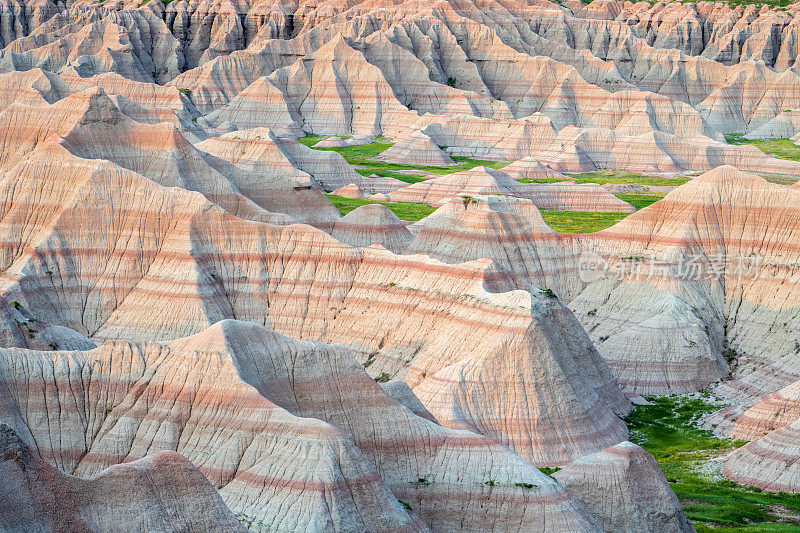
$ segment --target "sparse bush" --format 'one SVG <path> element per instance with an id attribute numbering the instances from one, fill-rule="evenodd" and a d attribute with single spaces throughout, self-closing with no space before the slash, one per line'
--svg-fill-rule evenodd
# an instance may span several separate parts
<path id="1" fill-rule="evenodd" d="M 448 77 L 447 84 L 451 87 L 455 88 L 457 80 L 453 77 Z"/>
<path id="2" fill-rule="evenodd" d="M 557 298 L 557 296 L 552 289 L 548 288 L 547 288 L 543 290 L 543 292 L 547 297 L 552 298 Z"/>
<path id="3" fill-rule="evenodd" d="M 390 377 L 388 373 L 384 372 L 382 372 L 379 376 L 375 378 L 375 381 L 379 383 L 384 383 L 389 381 Z"/>
<path id="4" fill-rule="evenodd" d="M 404 508 L 404 509 L 410 512 L 412 509 L 411 505 L 404 501 L 404 500 L 399 499 L 397 500 Z"/>

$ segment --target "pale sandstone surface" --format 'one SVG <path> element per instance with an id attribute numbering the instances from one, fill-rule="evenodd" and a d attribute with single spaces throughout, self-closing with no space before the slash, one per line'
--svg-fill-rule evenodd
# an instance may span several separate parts
<path id="1" fill-rule="evenodd" d="M 411 232 L 404 227 L 400 219 L 388 208 L 379 204 L 369 204 L 357 208 L 335 222 L 331 236 L 340 241 L 351 245 L 361 247 L 379 244 L 392 252 L 399 253 L 408 245 L 412 238 Z"/>
<path id="2" fill-rule="evenodd" d="M 720 392 L 748 404 L 797 380 L 799 369 L 792 340 L 776 332 L 791 331 L 795 319 L 793 286 L 796 271 L 791 251 L 796 235 L 796 192 L 725 166 L 695 179 L 607 230 L 583 236 L 560 235 L 547 228 L 534 206 L 522 200 L 474 197 L 471 201 L 454 200 L 414 226 L 415 238 L 404 253 L 425 252 L 449 264 L 488 256 L 495 260 L 496 267 L 509 275 L 506 287 L 520 286 L 520 282 L 552 289 L 568 303 L 599 348 L 623 388 L 640 393 L 655 394 L 700 390 L 728 375 L 728 366 L 722 356 L 724 338 L 738 354 L 738 367 L 733 380 L 721 385 Z M 601 272 L 582 271 L 586 261 L 598 260 Z"/>
<path id="3" fill-rule="evenodd" d="M 690 532 L 694 531 L 655 459 L 639 446 L 629 442 L 623 442 L 600 452 L 580 458 L 552 475 L 566 490 L 584 504 L 597 519 L 604 531 L 611 533 L 621 531 L 648 533 L 653 531 L 668 532 Z"/>
<path id="4" fill-rule="evenodd" d="M 47 320 L 98 339 L 168 340 L 195 333 L 224 318 L 236 318 L 272 326 L 295 337 L 357 344 L 364 359 L 373 354 L 372 373 L 406 378 L 412 387 L 425 386 L 424 405 L 442 422 L 473 429 L 498 439 L 533 461 L 562 462 L 627 439 L 627 429 L 614 413 L 626 414 L 629 405 L 600 356 L 568 311 L 543 296 L 521 291 L 496 295 L 485 288 L 497 284 L 487 261 L 449 266 L 421 257 L 401 257 L 373 248 L 353 249 L 306 225 L 275 226 L 236 218 L 198 194 L 175 188 L 164 188 L 134 172 L 105 161 L 79 159 L 46 143 L 0 182 L 5 199 L 2 239 L 17 244 L 4 250 L 3 293 Z M 543 384 L 538 395 L 519 394 L 532 380 Z M 436 373 L 457 371 L 465 376 L 452 382 Z M 24 216 L 30 202 L 39 206 L 35 220 Z M 50 169 L 70 164 L 73 174 L 54 174 Z M 489 383 L 498 394 L 488 398 L 478 392 Z M 572 421 L 569 426 L 557 421 L 564 417 Z"/>
<path id="5" fill-rule="evenodd" d="M 0 351 L 4 369 L 2 415 L 43 457 L 65 471 L 83 476 L 96 475 L 112 464 L 134 460 L 160 450 L 174 450 L 190 459 L 219 491 L 226 504 L 254 530 L 293 530 L 299 527 L 335 531 L 427 530 L 420 518 L 437 530 L 498 528 L 504 530 L 595 531 L 595 520 L 558 485 L 498 443 L 473 433 L 448 429 L 419 417 L 387 395 L 344 347 L 290 339 L 258 325 L 235 321 L 223 321 L 196 335 L 166 344 L 113 342 L 87 352 L 48 353 L 16 350 Z M 514 485 L 520 478 L 535 485 L 533 490 Z M 415 513 L 408 513 L 395 498 L 410 502 Z M 45 438 L 55 431 L 62 436 L 57 441 Z M 35 385 L 42 375 L 49 386 Z M 487 478 L 497 481 L 498 486 L 486 486 Z M 84 389 L 95 391 L 87 402 Z M 467 457 L 471 468 L 462 468 Z"/>
<path id="6" fill-rule="evenodd" d="M 128 463 L 114 465 L 90 477 L 75 477 L 61 472 L 46 462 L 26 445 L 9 425 L 0 424 L 0 451 L 4 460 L 0 465 L 3 481 L 0 491 L 0 527 L 5 531 L 37 531 L 110 532 L 117 531 L 120 523 L 133 530 L 241 532 L 247 530 L 236 518 L 204 475 L 184 457 L 174 452 L 162 451 Z"/>
<path id="7" fill-rule="evenodd" d="M 198 138 L 225 132 L 219 127 L 242 129 L 267 126 L 292 137 L 307 132 L 346 135 L 387 135 L 404 139 L 421 130 L 436 145 L 449 147 L 450 154 L 509 160 L 532 156 L 558 169 L 622 168 L 651 171 L 707 170 L 725 162 L 745 169 L 792 173 L 799 169 L 793 162 L 777 162 L 748 147 L 724 145 L 720 133 L 783 135 L 795 134 L 792 111 L 800 106 L 800 79 L 792 67 L 796 59 L 796 11 L 664 6 L 603 2 L 591 8 L 538 2 L 530 5 L 477 4 L 455 0 L 427 6 L 416 3 L 292 4 L 257 2 L 175 2 L 165 7 L 153 1 L 137 8 L 133 3 L 15 4 L 4 21 L 2 70 L 42 69 L 61 74 L 79 89 L 96 82 L 125 101 L 118 104 L 131 116 L 146 121 L 163 120 L 177 123 Z M 158 94 L 159 105 L 152 112 L 140 102 L 147 93 Z M 183 90 L 179 107 L 174 104 L 176 89 Z M 171 85 L 171 93 L 152 82 Z M 127 85 L 108 76 L 131 79 Z"/>
<path id="8" fill-rule="evenodd" d="M 248 130 L 230 132 L 218 137 L 211 138 L 196 144 L 197 148 L 234 164 L 247 170 L 264 174 L 272 180 L 289 178 L 325 191 L 330 191 L 352 184 L 369 193 L 386 192 L 406 186 L 405 182 L 392 178 L 366 178 L 357 172 L 336 152 L 313 150 L 293 140 L 278 137 L 275 133 L 266 128 L 256 128 Z M 307 211 L 315 211 L 310 205 Z"/>
<path id="9" fill-rule="evenodd" d="M 148 451 L 177 450 L 196 463 L 233 510 L 254 529 L 419 530 L 591 530 L 597 527 L 686 529 L 658 475 L 639 485 L 624 473 L 652 469 L 652 460 L 619 444 L 629 437 L 621 419 L 637 394 L 684 393 L 711 387 L 732 405 L 705 420 L 716 432 L 754 440 L 728 457 L 723 474 L 769 490 L 798 491 L 796 391 L 800 370 L 797 354 L 797 189 L 774 185 L 741 170 L 796 177 L 800 163 L 769 157 L 753 146 L 727 145 L 722 134 L 794 138 L 800 130 L 799 7 L 774 8 L 717 3 L 547 2 L 236 1 L 206 0 L 174 2 L 9 0 L 0 12 L 0 338 L 9 371 L 0 375 L 11 391 L 2 401 L 23 441 L 69 473 L 100 472 L 125 458 L 146 471 L 165 458 Z M 545 225 L 538 209 L 633 212 L 606 187 L 571 183 L 525 184 L 518 181 L 602 169 L 658 173 L 708 172 L 602 233 L 562 235 Z M 377 158 L 406 165 L 450 165 L 458 156 L 511 162 L 500 171 L 479 168 L 410 185 L 392 178 L 364 178 L 339 155 L 292 141 L 307 133 L 329 135 L 316 148 L 356 147 L 384 134 L 395 144 Z M 440 210 L 412 226 L 381 206 L 364 206 L 342 219 L 323 191 L 354 198 L 429 202 Z M 612 465 L 584 488 L 583 506 L 530 465 L 567 465 L 589 480 L 592 464 Z M 232 430 L 259 436 L 232 450 L 219 445 Z M 131 519 L 184 520 L 165 507 Z M 206 529 L 224 514 L 214 506 L 196 515 Z M 653 493 L 664 507 L 656 518 L 641 511 Z M 189 479 L 199 474 L 183 459 L 167 455 Z M 259 324 L 302 340 L 292 341 L 259 326 L 219 321 L 233 318 Z M 124 390 L 132 409 L 104 403 Z M 381 381 L 394 378 L 383 393 L 356 362 Z M 308 341 L 345 342 L 355 357 L 339 346 L 310 345 Z M 185 479 L 164 491 L 185 491 Z M 325 465 L 316 479 L 308 465 Z"/>

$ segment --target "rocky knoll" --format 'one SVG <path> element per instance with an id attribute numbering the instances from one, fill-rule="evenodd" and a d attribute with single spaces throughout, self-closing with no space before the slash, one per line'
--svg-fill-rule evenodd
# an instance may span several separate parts
<path id="1" fill-rule="evenodd" d="M 36 312 L 38 318 L 96 339 L 166 340 L 193 334 L 226 317 L 271 324 L 278 331 L 298 338 L 350 343 L 375 377 L 405 377 L 414 390 L 424 386 L 423 403 L 443 424 L 471 429 L 498 439 L 537 464 L 561 463 L 627 439 L 627 430 L 616 414 L 626 414 L 629 405 L 596 350 L 566 309 L 548 297 L 521 291 L 494 295 L 494 272 L 486 261 L 450 266 L 424 258 L 399 257 L 383 250 L 352 248 L 307 225 L 276 226 L 232 216 L 199 193 L 160 185 L 132 169 L 154 172 L 137 160 L 120 159 L 129 169 L 107 160 L 82 158 L 68 152 L 62 141 L 44 142 L 16 163 L 0 179 L 4 275 L 0 283 L 5 296 Z M 516 395 L 511 392 L 532 380 L 541 384 L 536 395 Z M 490 384 L 499 395 L 474 394 Z M 203 161 L 202 154 L 189 146 L 189 154 Z M 463 375 L 454 382 L 451 372 Z"/>
<path id="2" fill-rule="evenodd" d="M 0 69 L 6 72 L 42 68 L 79 91 L 90 84 L 101 85 L 130 116 L 144 121 L 171 120 L 198 139 L 265 125 L 282 135 L 297 136 L 305 132 L 346 135 L 387 135 L 403 141 L 388 157 L 407 162 L 411 145 L 430 155 L 426 164 L 444 164 L 449 156 L 437 153 L 438 146 L 447 146 L 449 154 L 508 160 L 532 156 L 561 169 L 623 168 L 648 171 L 707 170 L 726 162 L 744 169 L 796 174 L 798 164 L 772 160 L 753 148 L 725 145 L 720 132 L 789 136 L 796 133 L 799 79 L 790 67 L 796 61 L 795 10 L 711 9 L 707 7 L 670 7 L 602 2 L 592 7 L 546 3 L 508 5 L 454 0 L 427 5 L 379 2 L 342 5 L 333 2 L 289 4 L 182 0 L 163 5 L 157 2 L 35 3 L 16 2 L 0 19 L 3 45 Z"/>
<path id="3" fill-rule="evenodd" d="M 184 457 L 177 453 L 164 451 L 124 464 L 114 465 L 89 478 L 76 477 L 63 473 L 46 462 L 25 444 L 10 425 L 0 424 L 0 450 L 3 460 L 0 466 L 4 481 L 0 491 L 0 526 L 5 531 L 115 531 L 121 522 L 128 528 L 143 530 L 217 531 L 247 531 L 225 504 L 208 479 Z"/>
<path id="4" fill-rule="evenodd" d="M 604 531 L 635 531 L 694 532 L 694 528 L 690 525 L 657 462 L 644 450 L 628 441 L 594 454 L 584 457 L 553 474 L 554 478 L 584 504 L 600 522 Z"/>
<path id="5" fill-rule="evenodd" d="M 89 352 L 35 352 L 10 349 L 0 352 L 2 402 L 0 417 L 11 422 L 23 440 L 60 469 L 80 476 L 95 475 L 115 463 L 134 461 L 160 450 L 174 450 L 188 457 L 219 491 L 226 504 L 253 530 L 263 530 L 427 530 L 422 520 L 436 530 L 497 528 L 505 530 L 594 531 L 595 520 L 558 485 L 501 445 L 473 433 L 448 429 L 417 416 L 382 391 L 344 347 L 290 340 L 258 325 L 226 320 L 196 335 L 167 344 L 111 342 Z M 462 467 L 467 457 L 471 468 Z"/>
<path id="6" fill-rule="evenodd" d="M 548 228 L 532 204 L 516 199 L 473 197 L 472 201 L 454 200 L 416 225 L 415 238 L 404 253 L 426 253 L 450 263 L 485 257 L 493 257 L 497 268 L 508 274 L 506 288 L 519 287 L 521 282 L 552 289 L 568 303 L 608 362 L 618 381 L 628 390 L 650 394 L 697 391 L 726 376 L 729 368 L 722 354 L 735 355 L 739 370 L 720 392 L 751 403 L 797 380 L 799 369 L 790 332 L 795 320 L 793 286 L 796 268 L 790 251 L 797 237 L 794 222 L 797 217 L 795 191 L 724 166 L 695 179 L 607 230 L 583 236 L 559 235 Z"/>

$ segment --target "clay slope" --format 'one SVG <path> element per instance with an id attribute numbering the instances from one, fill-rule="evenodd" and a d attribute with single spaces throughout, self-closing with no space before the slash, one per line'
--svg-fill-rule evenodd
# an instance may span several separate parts
<path id="1" fill-rule="evenodd" d="M 332 191 L 353 183 L 362 190 L 372 193 L 386 192 L 405 186 L 405 183 L 393 178 L 367 178 L 356 172 L 337 152 L 314 150 L 290 139 L 279 138 L 271 129 L 256 128 L 250 130 L 230 132 L 219 137 L 211 138 L 197 144 L 197 148 L 234 164 L 249 171 L 267 175 L 271 179 L 288 178 L 324 191 Z"/>
<path id="2" fill-rule="evenodd" d="M 413 414 L 383 392 L 344 347 L 295 341 L 254 324 L 225 320 L 197 335 L 167 344 L 112 342 L 91 351 L 49 354 L 19 351 L 2 352 L 3 419 L 11 419 L 25 440 L 37 443 L 39 453 L 64 470 L 84 475 L 160 450 L 175 450 L 186 455 L 206 475 L 228 505 L 253 530 L 295 530 L 300 527 L 335 531 L 426 530 L 423 520 L 435 530 L 480 530 L 487 526 L 513 530 L 592 531 L 594 520 L 562 488 L 500 445 L 478 435 L 447 429 Z M 88 386 L 95 401 L 75 403 L 72 399 Z M 476 460 L 469 470 L 463 470 L 464 451 Z M 35 387 L 43 371 L 52 387 Z M 532 489 L 514 485 L 516 479 L 530 480 Z M 53 442 L 44 437 L 58 431 L 63 438 Z M 414 514 L 404 509 L 397 498 L 411 504 Z M 41 411 L 45 402 L 61 409 Z M 486 486 L 485 479 L 497 480 L 496 487 Z"/>
<path id="3" fill-rule="evenodd" d="M 739 417 L 730 433 L 731 438 L 750 440 L 755 440 L 762 437 L 771 432 L 789 426 L 800 418 L 800 381 L 793 383 L 782 389 L 763 397 Z"/>
<path id="4" fill-rule="evenodd" d="M 627 438 L 625 426 L 613 413 L 625 413 L 630 406 L 615 384 L 609 370 L 567 309 L 546 297 L 521 291 L 495 295 L 486 288 L 498 285 L 487 261 L 451 266 L 421 257 L 398 257 L 384 250 L 351 248 L 308 226 L 274 226 L 236 218 L 195 193 L 160 186 L 140 175 L 107 162 L 79 159 L 48 143 L 0 180 L 4 214 L 0 224 L 5 272 L 0 283 L 4 295 L 35 311 L 40 318 L 98 339 L 168 340 L 195 333 L 226 317 L 271 325 L 278 331 L 300 338 L 350 343 L 375 375 L 404 376 L 412 387 L 426 386 L 423 402 L 437 419 L 459 427 L 469 427 L 505 442 L 524 457 L 541 464 L 567 462 L 570 458 L 601 449 Z M 531 381 L 542 384 L 534 395 L 511 393 Z M 475 394 L 491 382 L 496 395 Z M 444 376 L 457 370 L 466 376 L 454 382 Z M 54 173 L 66 166 L 72 173 Z"/>
<path id="5" fill-rule="evenodd" d="M 608 230 L 584 236 L 558 235 L 547 228 L 533 206 L 518 200 L 483 199 L 454 200 L 414 227 L 416 236 L 405 253 L 427 253 L 451 263 L 489 256 L 506 276 L 508 288 L 524 283 L 551 288 L 568 303 L 607 361 L 617 380 L 628 390 L 648 394 L 697 391 L 725 377 L 729 370 L 722 353 L 733 354 L 738 368 L 733 379 L 719 390 L 748 404 L 797 380 L 798 373 L 791 330 L 794 321 L 792 288 L 795 272 L 791 249 L 795 240 L 796 199 L 792 190 L 725 166 L 699 177 Z"/>
<path id="6" fill-rule="evenodd" d="M 694 532 L 677 499 L 655 459 L 640 447 L 629 442 L 624 442 L 592 455 L 583 457 L 554 473 L 553 477 L 573 495 L 582 502 L 599 521 L 603 530 L 608 532 L 625 531 L 646 533 L 652 531 L 675 532 Z"/>
<path id="7" fill-rule="evenodd" d="M 62 473 L 44 461 L 22 441 L 11 427 L 0 423 L 0 450 L 4 459 L 0 466 L 5 484 L 0 491 L 0 521 L 5 531 L 115 531 L 118 524 L 123 523 L 129 528 L 141 530 L 221 531 L 248 531 L 226 506 L 212 485 L 186 458 L 177 453 L 163 451 L 129 463 L 112 466 L 89 478 L 74 477 Z"/>
<path id="8" fill-rule="evenodd" d="M 162 450 L 173 450 L 186 456 L 206 476 L 235 514 L 249 520 L 256 530 L 289 530 L 296 528 L 365 530 L 374 527 L 417 531 L 421 525 L 401 507 L 360 452 L 338 430 L 322 422 L 298 419 L 262 396 L 239 378 L 231 357 L 211 352 L 180 351 L 163 345 L 114 342 L 88 352 L 58 352 L 54 353 L 8 351 L 2 355 L 3 420 L 9 420 L 23 439 L 52 464 L 67 473 L 85 477 L 97 475 L 112 465 L 133 461 Z M 37 409 L 49 404 L 61 406 L 57 411 Z M 287 488 L 286 483 L 308 488 L 299 492 Z M 43 377 L 54 387 L 44 387 Z M 304 457 L 316 466 L 309 469 Z"/>
<path id="9" fill-rule="evenodd" d="M 800 446 L 800 419 L 738 449 L 726 458 L 722 471 L 723 475 L 741 484 L 759 487 L 770 492 L 800 492 Z"/>
<path id="10" fill-rule="evenodd" d="M 395 253 L 400 253 L 408 244 L 412 238 L 411 232 L 405 228 L 397 216 L 385 206 L 377 204 L 368 204 L 353 210 L 335 223 L 331 234 L 335 239 L 353 246 L 363 247 L 378 244 Z"/>
<path id="11" fill-rule="evenodd" d="M 0 113 L 0 123 L 3 127 L 1 167 L 8 170 L 48 140 L 56 141 L 72 154 L 84 159 L 104 159 L 166 185 L 197 191 L 236 216 L 275 223 L 290 223 L 296 220 L 323 225 L 339 217 L 328 201 L 317 192 L 299 187 L 297 181 L 285 176 L 277 176 L 267 180 L 245 168 L 241 168 L 198 151 L 170 124 L 146 125 L 127 118 L 99 87 L 82 91 L 48 106 L 29 107 L 15 104 Z"/>
<path id="12" fill-rule="evenodd" d="M 414 132 L 406 138 L 398 140 L 394 145 L 380 154 L 380 158 L 391 163 L 410 165 L 433 166 L 446 166 L 456 163 L 425 134 L 421 132 Z"/>
<path id="13" fill-rule="evenodd" d="M 74 79 L 95 79 L 110 92 L 108 74 L 118 75 L 142 84 L 135 92 L 154 82 L 182 90 L 186 102 L 174 113 L 169 105 L 152 112 L 134 99 L 117 104 L 131 116 L 145 121 L 174 120 L 198 139 L 236 129 L 268 126 L 293 137 L 308 131 L 324 134 L 383 134 L 404 139 L 420 129 L 437 145 L 450 147 L 450 154 L 509 160 L 532 156 L 562 170 L 609 168 L 652 171 L 708 170 L 722 164 L 780 173 L 797 173 L 798 164 L 776 161 L 750 148 L 726 145 L 719 133 L 744 133 L 773 136 L 796 133 L 799 77 L 791 67 L 796 60 L 796 10 L 708 11 L 708 7 L 671 7 L 603 2 L 590 8 L 580 5 L 478 3 L 456 0 L 429 5 L 355 2 L 346 6 L 332 2 L 287 4 L 210 2 L 136 5 L 119 1 L 100 6 L 81 2 L 68 6 L 15 4 L 3 36 L 1 67 L 6 71 L 40 68 Z M 121 100 L 132 89 L 117 83 Z M 168 93 L 153 85 L 152 93 Z"/>

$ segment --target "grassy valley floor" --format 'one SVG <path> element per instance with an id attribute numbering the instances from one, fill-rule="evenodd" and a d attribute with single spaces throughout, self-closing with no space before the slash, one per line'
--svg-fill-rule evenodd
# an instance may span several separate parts
<path id="1" fill-rule="evenodd" d="M 719 474 L 719 463 L 713 460 L 746 443 L 717 437 L 711 432 L 699 427 L 698 418 L 723 407 L 709 396 L 695 395 L 647 398 L 654 405 L 640 406 L 626 419 L 632 440 L 644 448 L 655 457 L 679 499 L 684 510 L 698 532 L 740 533 L 800 531 L 800 494 L 766 493 L 755 487 L 747 487 L 726 479 Z"/>

